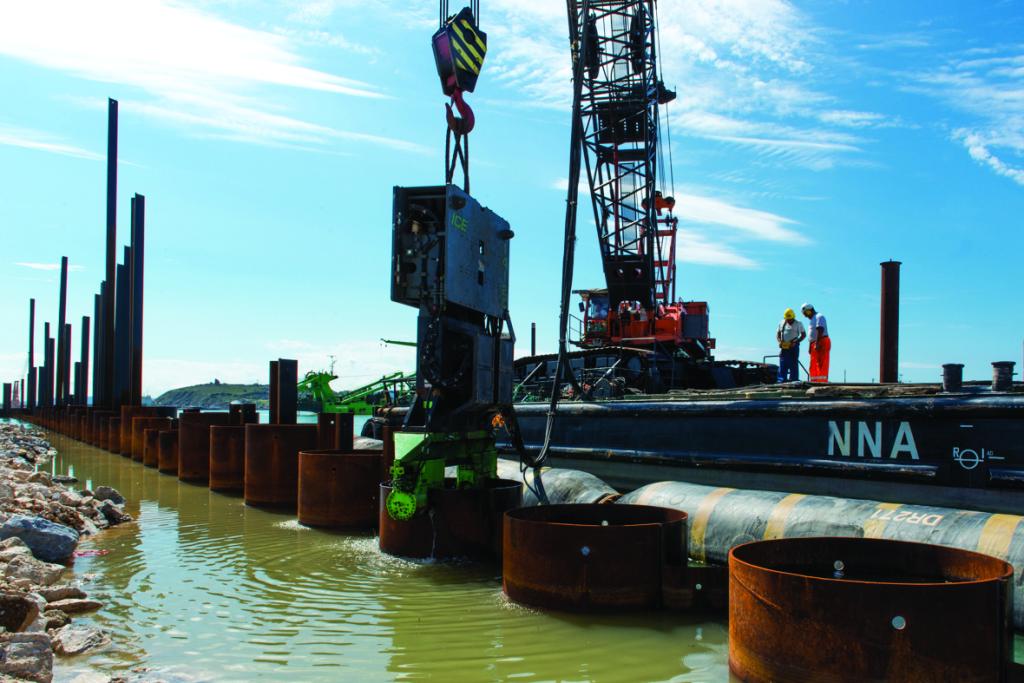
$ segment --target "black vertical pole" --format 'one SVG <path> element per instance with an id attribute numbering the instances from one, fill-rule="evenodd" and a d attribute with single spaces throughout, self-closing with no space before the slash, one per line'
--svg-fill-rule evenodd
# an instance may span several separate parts
<path id="1" fill-rule="evenodd" d="M 80 376 L 80 383 L 76 390 L 78 404 L 84 406 L 88 405 L 89 369 L 89 348 L 90 318 L 87 316 L 82 316 L 80 364 L 81 369 Z"/>
<path id="2" fill-rule="evenodd" d="M 10 413 L 12 406 L 12 383 L 3 383 L 2 388 L 2 408 L 5 415 Z"/>
<path id="3" fill-rule="evenodd" d="M 881 290 L 880 356 L 880 372 L 879 377 L 881 383 L 898 383 L 899 292 L 900 286 L 900 270 L 901 262 L 891 260 L 880 264 L 882 269 Z"/>
<path id="4" fill-rule="evenodd" d="M 280 424 L 279 415 L 279 397 L 278 390 L 279 380 L 278 361 L 269 361 L 269 424 Z"/>
<path id="5" fill-rule="evenodd" d="M 94 296 L 94 324 L 93 347 L 93 407 L 106 407 L 103 398 L 105 390 L 103 383 L 106 377 L 103 365 L 104 361 L 102 339 L 105 328 L 104 316 L 105 309 L 106 281 L 100 283 L 100 293 Z"/>
<path id="6" fill-rule="evenodd" d="M 63 405 L 67 405 L 71 403 L 71 369 L 72 365 L 71 361 L 72 355 L 71 351 L 72 325 L 66 322 L 64 329 L 64 337 L 63 352 L 64 356 L 62 360 L 64 369 L 62 376 L 64 384 L 62 391 L 63 399 Z"/>
<path id="7" fill-rule="evenodd" d="M 145 225 L 145 199 L 143 195 L 136 194 L 132 199 L 131 268 L 131 293 L 130 388 L 130 405 L 142 405 L 143 323 L 144 259 Z"/>
<path id="8" fill-rule="evenodd" d="M 278 380 L 277 384 L 278 398 L 277 403 L 279 424 L 285 425 L 290 424 L 296 424 L 297 420 L 297 360 L 287 359 L 278 359 Z"/>
<path id="9" fill-rule="evenodd" d="M 50 323 L 46 322 L 44 326 L 45 345 L 44 350 L 44 374 L 43 391 L 45 396 L 44 407 L 48 409 L 53 407 L 54 387 L 54 340 L 50 333 Z"/>
<path id="10" fill-rule="evenodd" d="M 35 407 L 36 395 L 36 383 L 34 369 L 34 334 L 35 312 L 35 299 L 30 299 L 29 322 L 28 374 L 28 399 L 26 403 L 27 409 L 31 410 Z"/>
<path id="11" fill-rule="evenodd" d="M 20 407 L 24 410 L 26 405 L 25 392 L 25 380 L 21 378 L 20 383 Z"/>
<path id="12" fill-rule="evenodd" d="M 531 325 L 531 334 L 530 355 L 535 357 L 536 353 L 536 324 L 534 321 Z"/>
<path id="13" fill-rule="evenodd" d="M 67 285 L 68 263 L 68 258 L 64 255 L 61 259 L 58 311 L 57 342 L 56 385 L 56 404 L 63 405 L 66 401 L 66 389 L 67 369 L 64 364 L 66 348 L 64 331 L 66 320 Z"/>
<path id="14" fill-rule="evenodd" d="M 109 98 L 108 103 L 107 191 L 106 202 L 106 271 L 107 295 L 104 303 L 103 320 L 102 349 L 104 380 L 102 385 L 104 393 L 100 404 L 112 409 L 116 405 L 113 393 L 115 316 L 115 298 L 114 294 L 116 274 L 116 205 L 117 183 L 118 121 L 118 102 Z"/>
<path id="15" fill-rule="evenodd" d="M 128 390 L 130 326 L 129 265 L 118 264 L 116 274 L 115 299 L 116 297 L 115 312 L 116 318 L 114 344 L 114 361 L 113 406 L 116 411 L 120 406 L 128 404 Z M 130 263 L 130 255 L 126 246 L 125 263 Z"/>
<path id="16" fill-rule="evenodd" d="M 79 405 L 81 402 L 81 372 L 82 370 L 81 361 L 74 361 L 73 365 L 74 369 L 73 376 L 74 376 L 73 389 L 71 395 L 71 405 Z"/>

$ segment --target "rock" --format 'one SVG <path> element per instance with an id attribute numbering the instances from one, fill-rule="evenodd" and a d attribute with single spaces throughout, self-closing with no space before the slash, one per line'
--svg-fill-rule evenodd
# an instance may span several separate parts
<path id="1" fill-rule="evenodd" d="M 93 611 L 100 609 L 103 605 L 101 602 L 89 599 L 71 599 L 67 599 L 50 602 L 47 607 L 50 609 L 60 610 L 70 615 Z"/>
<path id="2" fill-rule="evenodd" d="M 11 580 L 20 579 L 27 579 L 37 586 L 48 586 L 58 582 L 65 568 L 59 565 L 43 562 L 32 557 L 23 555 L 16 557 L 9 561 L 4 571 L 4 576 Z"/>
<path id="3" fill-rule="evenodd" d="M 98 500 L 109 500 L 118 505 L 122 505 L 126 502 L 124 497 L 114 488 L 106 486 L 99 486 L 94 489 L 93 496 Z"/>
<path id="4" fill-rule="evenodd" d="M 68 475 L 57 475 L 52 477 L 52 481 L 57 484 L 64 484 L 64 485 L 77 483 L 79 481 L 76 477 Z"/>
<path id="5" fill-rule="evenodd" d="M 20 546 L 12 546 L 14 547 L 0 549 L 0 562 L 5 563 L 17 556 L 31 556 L 32 554 L 30 549 L 22 543 Z M 11 540 L 21 540 L 16 538 Z"/>
<path id="6" fill-rule="evenodd" d="M 37 558 L 46 562 L 61 562 L 70 558 L 78 542 L 79 534 L 72 528 L 37 517 L 30 517 L 23 515 L 12 515 L 0 528 L 0 538 L 20 537 Z"/>
<path id="7" fill-rule="evenodd" d="M 99 532 L 98 522 L 103 518 L 97 517 L 97 522 L 84 518 L 83 519 L 79 530 L 82 535 L 93 535 Z M 107 522 L 104 518 L 103 522 Z"/>
<path id="8" fill-rule="evenodd" d="M 76 586 L 64 584 L 60 585 L 42 588 L 36 591 L 48 602 L 51 603 L 61 600 L 70 599 L 83 599 L 87 597 L 86 593 Z"/>
<path id="9" fill-rule="evenodd" d="M 79 507 L 82 503 L 82 497 L 71 491 L 66 490 L 59 493 L 59 502 L 65 506 L 75 508 Z"/>
<path id="10" fill-rule="evenodd" d="M 48 609 L 43 613 L 44 627 L 46 631 L 63 627 L 71 622 L 71 617 L 61 610 L 56 610 Z"/>
<path id="11" fill-rule="evenodd" d="M 7 550 L 5 549 L 19 548 L 27 548 L 28 547 L 22 539 L 15 536 L 0 541 L 0 549 Z"/>
<path id="12" fill-rule="evenodd" d="M 52 679 L 53 653 L 50 636 L 45 633 L 15 633 L 13 634 L 0 634 L 0 673 L 39 683 L 50 683 Z"/>
<path id="13" fill-rule="evenodd" d="M 108 499 L 103 501 L 98 508 L 98 510 L 108 522 L 112 525 L 123 523 L 132 520 L 131 516 L 123 512 L 123 510 Z"/>
<path id="14" fill-rule="evenodd" d="M 53 650 L 59 655 L 67 656 L 80 654 L 97 647 L 108 645 L 110 640 L 106 633 L 96 628 L 83 625 L 69 624 L 62 627 L 54 633 L 52 638 Z"/>
<path id="15" fill-rule="evenodd" d="M 26 480 L 29 482 L 42 484 L 46 486 L 52 486 L 52 480 L 50 474 L 43 472 L 34 472 L 29 475 Z"/>
<path id="16" fill-rule="evenodd" d="M 17 632 L 25 630 L 35 620 L 39 613 L 36 602 L 21 593 L 2 592 L 0 596 L 0 625 L 8 632 Z"/>
<path id="17" fill-rule="evenodd" d="M 112 678 L 107 675 L 97 671 L 88 671 L 77 674 L 74 678 L 70 679 L 69 683 L 114 683 L 117 681 L 125 682 L 127 680 L 123 678 Z"/>
<path id="18" fill-rule="evenodd" d="M 14 491 L 13 487 L 6 482 L 0 482 L 0 499 L 8 499 L 14 497 Z"/>

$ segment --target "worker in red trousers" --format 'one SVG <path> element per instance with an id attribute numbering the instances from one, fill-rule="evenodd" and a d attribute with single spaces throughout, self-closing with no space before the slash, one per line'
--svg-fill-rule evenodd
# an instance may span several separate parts
<path id="1" fill-rule="evenodd" d="M 809 380 L 815 383 L 828 383 L 831 344 L 825 316 L 817 312 L 812 304 L 806 303 L 801 308 L 803 315 L 809 319 L 810 361 Z"/>

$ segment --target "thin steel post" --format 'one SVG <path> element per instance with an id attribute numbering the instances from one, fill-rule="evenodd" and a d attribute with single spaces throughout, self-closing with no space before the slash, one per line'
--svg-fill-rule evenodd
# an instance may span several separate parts
<path id="1" fill-rule="evenodd" d="M 68 257 L 64 256 L 61 259 L 58 309 L 56 383 L 56 401 L 58 405 L 66 404 L 68 383 L 67 378 L 68 370 L 65 366 L 66 346 L 64 333 L 66 321 L 67 286 L 68 264 Z"/>
<path id="2" fill-rule="evenodd" d="M 4 414 L 9 414 L 12 408 L 12 384 L 8 382 L 2 384 L 2 407 Z"/>
<path id="3" fill-rule="evenodd" d="M 530 355 L 535 357 L 536 353 L 536 324 L 534 321 L 531 325 L 531 332 Z"/>
<path id="4" fill-rule="evenodd" d="M 90 320 L 89 316 L 82 316 L 81 339 L 80 365 L 81 369 L 80 376 L 80 384 L 76 389 L 77 403 L 83 406 L 88 405 L 89 369 L 89 352 Z"/>
<path id="5" fill-rule="evenodd" d="M 55 351 L 53 338 L 50 334 L 50 323 L 46 322 L 44 326 L 44 362 L 43 398 L 43 406 L 48 409 L 53 407 L 54 385 L 54 377 L 53 368 Z"/>
<path id="6" fill-rule="evenodd" d="M 29 316 L 29 337 L 28 360 L 28 399 L 26 403 L 27 409 L 31 410 L 35 407 L 36 397 L 36 380 L 34 370 L 35 365 L 34 360 L 34 335 L 35 313 L 35 298 L 30 299 Z"/>
<path id="7" fill-rule="evenodd" d="M 130 375 L 129 381 L 130 405 L 141 405 L 142 401 L 143 326 L 145 212 L 145 199 L 143 195 L 136 194 L 132 199 L 131 242 L 131 306 Z"/>
<path id="8" fill-rule="evenodd" d="M 108 287 L 103 316 L 104 330 L 102 335 L 103 365 L 104 376 L 103 387 L 104 393 L 101 405 L 114 409 L 116 403 L 113 392 L 114 374 L 115 297 L 113 293 L 116 276 L 116 217 L 118 126 L 118 101 L 109 98 L 108 103 L 107 191 L 106 195 L 106 280 Z"/>
<path id="9" fill-rule="evenodd" d="M 118 410 L 120 406 L 128 404 L 128 390 L 130 327 L 129 265 L 117 264 L 115 292 L 115 313 L 116 317 L 114 343 L 114 381 L 112 389 L 114 396 L 114 409 Z M 130 264 L 130 258 L 126 252 L 125 262 Z"/>
<path id="10" fill-rule="evenodd" d="M 103 336 L 105 328 L 104 316 L 106 307 L 105 300 L 107 286 L 104 280 L 100 285 L 99 294 L 94 295 L 93 371 L 93 407 L 107 408 L 103 398 L 105 394 L 104 383 L 106 376 L 104 366 Z"/>
<path id="11" fill-rule="evenodd" d="M 881 263 L 881 304 L 880 337 L 880 366 L 879 375 L 881 383 L 894 383 L 898 381 L 898 355 L 900 291 L 900 270 L 901 262 L 891 260 Z"/>
<path id="12" fill-rule="evenodd" d="M 58 390 L 61 394 L 62 398 L 58 403 L 60 405 L 68 405 L 72 402 L 71 387 L 71 349 L 72 327 L 70 323 L 64 324 L 63 343 L 63 358 L 58 361 L 58 367 L 63 363 L 64 370 L 62 376 L 64 387 Z"/>

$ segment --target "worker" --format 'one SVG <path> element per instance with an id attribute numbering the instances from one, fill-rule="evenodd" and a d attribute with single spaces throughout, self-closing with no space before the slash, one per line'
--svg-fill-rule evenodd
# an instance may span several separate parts
<path id="1" fill-rule="evenodd" d="M 803 315 L 810 320 L 809 324 L 810 354 L 810 369 L 809 373 L 811 382 L 824 383 L 828 382 L 829 367 L 831 344 L 825 317 L 816 311 L 813 305 L 806 303 L 801 308 Z"/>
<path id="2" fill-rule="evenodd" d="M 806 337 L 806 332 L 802 323 L 797 320 L 793 309 L 787 308 L 784 313 L 783 321 L 779 324 L 776 335 L 780 350 L 780 360 L 778 374 L 778 383 L 799 380 L 799 345 Z"/>

